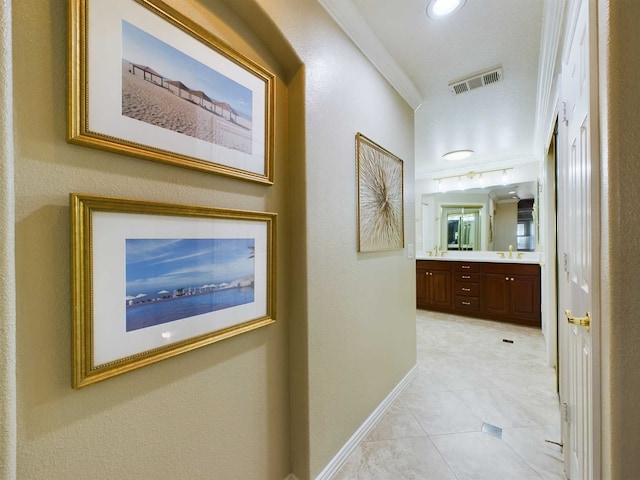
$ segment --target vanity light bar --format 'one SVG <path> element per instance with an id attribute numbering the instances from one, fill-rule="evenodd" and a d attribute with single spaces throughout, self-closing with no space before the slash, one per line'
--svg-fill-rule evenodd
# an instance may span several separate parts
<path id="1" fill-rule="evenodd" d="M 449 179 L 453 178 L 457 178 L 466 177 L 472 179 L 477 175 L 481 175 L 483 174 L 497 172 L 503 172 L 506 176 L 506 172 L 513 169 L 513 167 L 508 167 L 506 168 L 502 168 L 489 170 L 477 171 L 471 171 L 465 174 L 460 174 L 440 177 L 432 179 L 435 181 L 440 181 Z"/>

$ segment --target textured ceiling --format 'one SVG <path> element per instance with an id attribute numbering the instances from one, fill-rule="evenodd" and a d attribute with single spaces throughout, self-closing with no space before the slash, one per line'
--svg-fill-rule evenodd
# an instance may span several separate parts
<path id="1" fill-rule="evenodd" d="M 468 0 L 464 8 L 450 18 L 439 20 L 430 19 L 425 13 L 427 0 L 338 0 L 319 0 L 323 5 L 332 4 L 351 9 L 351 15 L 339 22 L 348 34 L 363 21 L 395 62 L 394 68 L 398 68 L 411 82 L 418 93 L 416 116 L 416 178 L 425 178 L 449 171 L 465 169 L 472 170 L 522 164 L 533 161 L 538 70 L 544 0 Z M 452 95 L 448 83 L 497 66 L 503 67 L 503 81 L 458 95 Z M 445 152 L 464 148 L 474 149 L 476 154 L 468 160 L 454 163 L 441 159 Z M 380 47 L 373 42 L 361 42 L 360 47 L 364 51 Z"/>

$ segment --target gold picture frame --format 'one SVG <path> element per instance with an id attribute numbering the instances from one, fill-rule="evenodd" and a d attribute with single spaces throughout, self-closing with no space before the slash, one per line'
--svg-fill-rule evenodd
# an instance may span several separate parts
<path id="1" fill-rule="evenodd" d="M 73 387 L 79 388 L 221 340 L 257 329 L 275 322 L 275 268 L 276 214 L 173 204 L 78 194 L 70 194 L 71 238 L 72 343 Z"/>
<path id="2" fill-rule="evenodd" d="M 404 165 L 402 160 L 362 134 L 357 132 L 356 139 L 356 146 L 358 189 L 358 252 L 371 252 L 391 250 L 404 248 L 404 178 L 403 169 Z"/>
<path id="3" fill-rule="evenodd" d="M 273 184 L 275 75 L 236 51 L 213 34 L 159 0 L 70 0 L 68 142 L 159 162 L 266 184 Z"/>

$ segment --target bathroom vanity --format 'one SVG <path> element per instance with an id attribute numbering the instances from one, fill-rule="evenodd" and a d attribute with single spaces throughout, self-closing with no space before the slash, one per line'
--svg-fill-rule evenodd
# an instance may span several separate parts
<path id="1" fill-rule="evenodd" d="M 507 252 L 504 258 L 494 252 L 445 252 L 444 256 L 417 255 L 416 264 L 416 300 L 417 308 L 540 327 L 541 323 L 541 287 L 540 262 L 538 253 L 521 254 L 519 259 L 515 252 L 510 259 Z"/>

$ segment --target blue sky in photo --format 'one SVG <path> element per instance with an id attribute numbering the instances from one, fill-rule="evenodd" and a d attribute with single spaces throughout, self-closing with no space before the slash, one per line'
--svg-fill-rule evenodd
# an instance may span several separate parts
<path id="1" fill-rule="evenodd" d="M 247 239 L 126 239 L 125 261 L 126 265 L 126 294 L 133 296 L 140 294 L 155 296 L 162 290 L 172 292 L 174 288 L 198 287 L 208 284 L 228 283 L 246 276 L 254 274 L 253 248 L 256 241 L 252 238 Z"/>
<path id="2" fill-rule="evenodd" d="M 226 102 L 243 117 L 248 119 L 252 119 L 252 91 L 229 78 L 212 69 L 166 43 L 125 21 L 122 21 L 122 58 L 130 62 L 149 67 L 168 79 L 181 81 L 190 89 L 203 91 L 213 100 Z"/>

